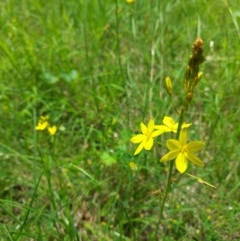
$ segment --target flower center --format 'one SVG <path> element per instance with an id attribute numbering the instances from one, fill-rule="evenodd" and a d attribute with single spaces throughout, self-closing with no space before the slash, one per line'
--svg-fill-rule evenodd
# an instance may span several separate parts
<path id="1" fill-rule="evenodd" d="M 145 135 L 148 141 L 151 137 L 151 131 L 147 130 L 145 134 Z"/>
<path id="2" fill-rule="evenodd" d="M 188 152 L 187 145 L 183 145 L 181 151 L 183 154 Z"/>

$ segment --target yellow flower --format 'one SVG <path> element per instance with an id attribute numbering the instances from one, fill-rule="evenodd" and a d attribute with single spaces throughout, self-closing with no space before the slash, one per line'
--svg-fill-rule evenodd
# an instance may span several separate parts
<path id="1" fill-rule="evenodd" d="M 46 131 L 48 131 L 50 135 L 54 135 L 56 133 L 57 129 L 58 128 L 54 125 L 55 126 L 50 126 L 49 121 L 48 123 L 49 116 L 41 116 L 36 127 L 35 128 L 36 130 L 43 131 L 46 129 L 48 130 Z"/>
<path id="2" fill-rule="evenodd" d="M 167 148 L 171 151 L 166 154 L 160 159 L 161 162 L 168 161 L 175 159 L 176 168 L 180 173 L 184 173 L 187 169 L 188 165 L 188 161 L 190 161 L 199 166 L 204 166 L 204 164 L 199 158 L 194 155 L 197 151 L 199 151 L 204 147 L 205 143 L 201 141 L 192 141 L 187 143 L 187 131 L 188 130 L 184 129 L 180 132 L 180 135 L 179 140 L 174 139 L 170 139 L 166 141 Z"/>
<path id="3" fill-rule="evenodd" d="M 127 3 L 131 3 L 135 2 L 135 0 L 126 0 Z"/>
<path id="4" fill-rule="evenodd" d="M 34 128 L 37 130 L 44 130 L 49 126 L 48 119 L 50 117 L 46 116 L 41 116 L 39 121 L 38 122 L 37 126 Z"/>
<path id="5" fill-rule="evenodd" d="M 140 124 L 142 134 L 139 134 L 131 138 L 130 141 L 135 144 L 139 144 L 134 154 L 135 155 L 136 155 L 142 151 L 142 149 L 148 150 L 152 150 L 151 149 L 153 145 L 153 138 L 159 135 L 159 131 L 154 131 L 154 119 L 150 119 L 149 123 L 148 121 L 148 126 L 147 126 L 143 123 Z"/>
<path id="6" fill-rule="evenodd" d="M 50 135 L 54 135 L 56 133 L 57 129 L 58 128 L 54 125 L 55 126 L 50 126 L 48 127 L 48 131 Z"/>
<path id="7" fill-rule="evenodd" d="M 163 120 L 163 124 L 165 125 L 155 125 L 155 127 L 153 127 L 159 131 L 159 135 L 165 132 L 172 132 L 176 133 L 178 128 L 178 123 L 175 123 L 174 119 L 168 116 L 165 116 Z M 192 125 L 191 124 L 191 123 L 183 123 L 181 127 L 181 129 L 187 128 Z"/>

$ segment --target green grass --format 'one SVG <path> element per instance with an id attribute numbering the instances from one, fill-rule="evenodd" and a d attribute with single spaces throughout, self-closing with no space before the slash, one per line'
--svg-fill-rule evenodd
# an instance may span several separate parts
<path id="1" fill-rule="evenodd" d="M 197 240 L 216 241 L 240 240 L 240 198 L 239 189 L 240 183 L 239 140 L 240 136 L 239 115 L 240 89 L 240 50 L 239 46 L 240 34 L 239 4 L 235 1 L 207 1 L 203 0 L 175 1 L 137 1 L 128 5 L 124 0 L 106 1 L 69 0 L 31 1 L 2 0 L 0 4 L 1 11 L 0 58 L 0 153 L 1 160 L 0 183 L 0 240 L 85 240 L 140 240 L 181 241 Z M 207 144 L 200 156 L 206 165 L 203 169 L 190 164 L 188 171 L 217 186 L 216 190 L 207 187 L 185 176 L 173 185 L 173 190 L 167 200 L 164 217 L 159 227 L 159 236 L 155 238 L 156 224 L 158 220 L 160 195 L 152 195 L 152 191 L 165 188 L 168 166 L 159 162 L 159 158 L 166 152 L 164 147 L 152 152 L 145 152 L 133 157 L 135 146 L 128 141 L 139 129 L 139 123 L 148 121 L 151 114 L 159 124 L 165 114 L 177 117 L 176 110 L 182 101 L 184 73 L 193 42 L 198 35 L 204 40 L 204 53 L 206 60 L 201 68 L 205 75 L 197 87 L 186 121 L 192 122 L 191 139 L 205 140 Z M 50 138 L 46 133 L 36 132 L 35 127 L 40 115 L 49 115 L 51 123 L 57 125 L 59 130 L 55 136 Z M 174 87 L 174 102 L 171 103 L 164 86 L 165 76 L 171 76 Z M 131 161 L 137 163 L 139 169 L 134 172 L 128 167 Z M 215 47 L 209 47 L 212 40 Z"/>

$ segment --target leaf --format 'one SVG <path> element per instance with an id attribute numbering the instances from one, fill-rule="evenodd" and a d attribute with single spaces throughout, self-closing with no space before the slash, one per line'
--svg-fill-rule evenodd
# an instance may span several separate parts
<path id="1" fill-rule="evenodd" d="M 110 166 L 116 163 L 117 161 L 116 159 L 111 156 L 108 152 L 103 152 L 101 156 L 101 160 L 105 165 Z"/>
<path id="2" fill-rule="evenodd" d="M 69 83 L 73 81 L 78 78 L 79 75 L 77 71 L 76 70 L 72 70 L 68 73 L 62 73 L 61 76 L 64 81 Z"/>
<path id="3" fill-rule="evenodd" d="M 58 77 L 53 75 L 53 74 L 46 72 L 44 74 L 43 72 L 43 77 L 46 83 L 50 84 L 54 84 L 58 82 L 59 80 L 59 78 Z"/>

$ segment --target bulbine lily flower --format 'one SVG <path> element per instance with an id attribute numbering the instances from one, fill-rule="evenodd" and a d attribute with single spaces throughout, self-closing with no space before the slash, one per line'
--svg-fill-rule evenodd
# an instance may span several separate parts
<path id="1" fill-rule="evenodd" d="M 139 154 L 143 149 L 147 150 L 151 150 L 152 146 L 153 146 L 154 140 L 153 138 L 158 136 L 166 132 L 172 132 L 176 133 L 177 132 L 178 124 L 170 117 L 169 116 L 165 116 L 163 120 L 163 125 L 155 125 L 154 120 L 155 119 L 151 119 L 148 124 L 148 126 L 147 126 L 143 123 L 142 122 L 140 126 L 141 128 L 142 134 L 139 134 L 131 138 L 130 141 L 135 144 L 136 144 L 140 143 L 134 154 L 135 155 Z M 183 123 L 181 128 L 187 128 L 192 125 L 191 124 Z"/>
<path id="2" fill-rule="evenodd" d="M 158 136 L 159 135 L 160 135 L 158 130 L 154 130 L 155 125 L 154 124 L 154 119 L 150 119 L 147 126 L 143 123 L 140 124 L 142 134 L 139 134 L 131 138 L 130 141 L 135 144 L 139 144 L 134 154 L 135 155 L 139 154 L 143 149 L 147 150 L 151 150 L 152 146 L 153 146 L 154 140 L 153 138 Z"/>
<path id="3" fill-rule="evenodd" d="M 41 116 L 35 129 L 37 130 L 41 130 L 42 131 L 46 129 L 49 125 L 48 119 L 50 118 L 47 116 Z"/>
<path id="4" fill-rule="evenodd" d="M 168 116 L 165 116 L 163 120 L 163 124 L 165 125 L 155 125 L 155 129 L 159 130 L 160 135 L 161 134 L 165 132 L 172 132 L 177 133 L 178 125 L 179 124 L 175 122 L 174 119 Z M 191 124 L 191 123 L 183 123 L 181 127 L 181 129 L 187 128 L 192 125 Z"/>
<path id="5" fill-rule="evenodd" d="M 49 134 L 51 135 L 55 135 L 56 131 L 57 133 L 57 128 L 54 124 L 53 126 L 49 126 L 48 129 Z"/>
<path id="6" fill-rule="evenodd" d="M 195 153 L 199 151 L 204 147 L 205 143 L 201 141 L 192 141 L 187 143 L 187 131 L 188 130 L 185 129 L 181 130 L 179 140 L 174 139 L 170 139 L 166 141 L 167 148 L 171 151 L 166 154 L 160 159 L 161 162 L 168 161 L 175 159 L 175 164 L 177 169 L 180 173 L 184 173 L 187 169 L 188 165 L 188 161 L 190 161 L 199 166 L 204 166 L 204 164 L 196 155 L 195 157 Z"/>
<path id="7" fill-rule="evenodd" d="M 51 135 L 55 135 L 55 134 L 57 131 L 57 127 L 55 125 L 51 126 L 50 125 L 48 121 L 49 117 L 47 116 L 41 116 L 36 127 L 34 128 L 39 131 L 45 131 L 43 130 L 47 129 L 49 134 Z"/>

